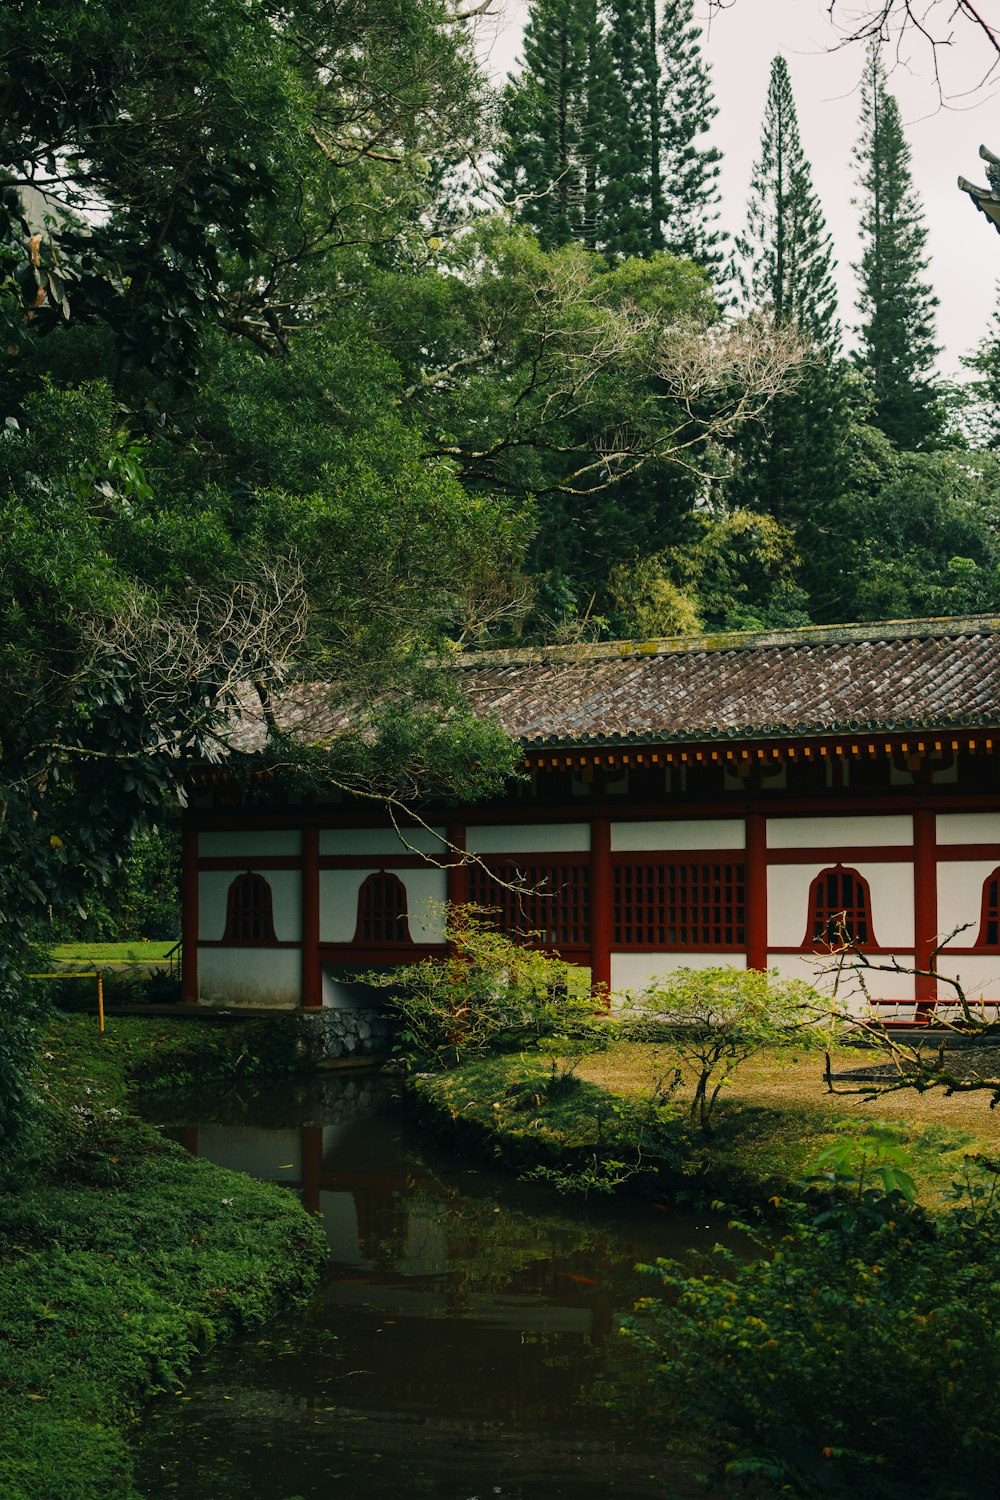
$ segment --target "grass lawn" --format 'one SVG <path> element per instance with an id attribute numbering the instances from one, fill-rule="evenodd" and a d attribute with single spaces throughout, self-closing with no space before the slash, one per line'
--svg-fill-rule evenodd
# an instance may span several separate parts
<path id="1" fill-rule="evenodd" d="M 876 1129 L 889 1131 L 908 1156 L 921 1201 L 929 1207 L 942 1206 L 953 1184 L 963 1177 L 967 1155 L 997 1155 L 1000 1117 L 989 1109 L 989 1094 L 947 1098 L 943 1090 L 907 1091 L 873 1100 L 825 1089 L 823 1053 L 768 1049 L 739 1066 L 721 1095 L 707 1135 L 687 1118 L 694 1087 L 687 1079 L 672 1094 L 657 1090 L 658 1080 L 671 1081 L 678 1061 L 667 1043 L 620 1042 L 578 1061 L 566 1083 L 551 1087 L 550 1060 L 534 1052 L 471 1060 L 444 1073 L 421 1075 L 411 1080 L 414 1095 L 443 1126 L 478 1140 L 481 1149 L 519 1171 L 543 1171 L 557 1187 L 583 1192 L 622 1181 L 662 1199 L 687 1190 L 744 1207 L 799 1195 L 799 1183 L 822 1150 L 849 1137 L 862 1137 Z M 881 1061 L 880 1055 L 855 1048 L 837 1048 L 830 1053 L 834 1073 Z"/>
<path id="2" fill-rule="evenodd" d="M 720 1098 L 717 1114 L 719 1147 L 758 1160 L 762 1170 L 779 1166 L 794 1177 L 827 1145 L 846 1134 L 862 1135 L 873 1126 L 890 1128 L 912 1155 L 921 1196 L 929 1205 L 939 1201 L 961 1171 L 963 1158 L 971 1152 L 996 1153 L 1000 1139 L 1000 1111 L 990 1111 L 990 1093 L 946 1096 L 943 1089 L 902 1091 L 873 1098 L 827 1090 L 822 1053 L 771 1048 L 746 1061 L 735 1071 Z M 584 1060 L 577 1068 L 578 1075 L 616 1096 L 635 1099 L 648 1095 L 656 1080 L 677 1065 L 667 1044 L 621 1043 Z M 851 1046 L 831 1049 L 832 1072 L 847 1071 L 881 1060 L 879 1056 Z M 687 1078 L 673 1097 L 684 1105 L 690 1101 L 694 1089 Z M 853 1085 L 835 1081 L 834 1089 L 845 1090 Z"/>
<path id="3" fill-rule="evenodd" d="M 169 952 L 176 944 L 176 940 L 160 941 L 137 941 L 123 943 L 92 943 L 78 942 L 57 945 L 53 950 L 53 957 L 61 963 L 71 962 L 77 960 L 87 964 L 98 964 L 102 961 L 109 962 L 152 962 L 163 961 Z"/>
<path id="4" fill-rule="evenodd" d="M 209 1080 L 220 1084 L 249 1064 L 293 1066 L 295 1037 L 284 1031 L 269 1054 L 267 1034 L 257 1025 L 220 1030 L 191 1021 L 179 1027 L 133 1017 L 116 1023 L 114 1036 L 101 1037 L 90 1022 L 72 1017 L 53 1020 L 44 1037 L 35 1081 L 40 1101 L 19 1151 L 0 1158 L 0 1352 L 0 1495 L 5 1500 L 134 1500 L 128 1437 L 132 1420 L 150 1394 L 179 1393 L 194 1358 L 231 1330 L 252 1327 L 311 1289 L 327 1252 L 321 1230 L 288 1191 L 193 1159 L 127 1110 L 131 1080 L 168 1087 Z"/>

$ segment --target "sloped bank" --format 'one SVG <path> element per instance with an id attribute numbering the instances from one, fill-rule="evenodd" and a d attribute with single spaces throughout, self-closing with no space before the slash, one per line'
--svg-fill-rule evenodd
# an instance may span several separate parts
<path id="1" fill-rule="evenodd" d="M 662 1202 L 679 1199 L 720 1200 L 735 1207 L 754 1209 L 776 1198 L 784 1205 L 803 1196 L 802 1180 L 823 1152 L 851 1140 L 891 1140 L 906 1152 L 923 1201 L 930 1206 L 946 1200 L 969 1152 L 981 1151 L 989 1144 L 944 1122 L 881 1118 L 860 1114 L 856 1108 L 810 1102 L 807 1097 L 783 1104 L 754 1100 L 750 1092 L 719 1105 L 710 1135 L 691 1124 L 684 1099 L 625 1093 L 554 1070 L 542 1058 L 507 1054 L 470 1061 L 447 1071 L 409 1075 L 403 1089 L 408 1106 L 425 1126 L 456 1147 L 515 1172 L 550 1182 L 559 1189 L 586 1193 L 617 1188 Z"/>
<path id="2" fill-rule="evenodd" d="M 194 1359 L 228 1332 L 257 1324 L 310 1291 L 322 1266 L 325 1246 L 321 1230 L 289 1192 L 192 1158 L 128 1110 L 129 1082 L 139 1076 L 145 1088 L 219 1082 L 251 1071 L 294 1070 L 294 1037 L 274 1054 L 256 1051 L 256 1032 L 133 1019 L 115 1021 L 114 1034 L 102 1039 L 90 1021 L 66 1017 L 49 1028 L 37 1080 L 40 1107 L 17 1160 L 6 1164 L 0 1194 L 0 1324 L 5 1332 L 0 1351 L 0 1492 L 6 1500 L 129 1500 L 133 1495 L 128 1428 L 145 1400 L 163 1391 L 175 1393 Z"/>

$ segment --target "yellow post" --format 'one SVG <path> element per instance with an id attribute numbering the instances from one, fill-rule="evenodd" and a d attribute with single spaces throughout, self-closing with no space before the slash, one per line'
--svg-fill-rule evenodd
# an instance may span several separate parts
<path id="1" fill-rule="evenodd" d="M 98 988 L 97 992 L 98 1004 L 99 1030 L 103 1034 L 105 1030 L 104 1001 L 103 980 L 103 971 L 99 970 L 97 974 L 97 982 Z"/>

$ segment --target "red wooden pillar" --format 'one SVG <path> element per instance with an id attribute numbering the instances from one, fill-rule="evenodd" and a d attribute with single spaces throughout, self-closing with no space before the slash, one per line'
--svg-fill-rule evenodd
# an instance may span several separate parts
<path id="1" fill-rule="evenodd" d="M 182 830 L 181 923 L 181 1000 L 195 1005 L 198 1001 L 199 884 L 198 863 L 198 834 L 195 828 L 186 824 Z"/>
<path id="2" fill-rule="evenodd" d="M 469 898 L 468 866 L 463 857 L 466 851 L 466 829 L 464 823 L 452 822 L 447 825 L 446 836 L 449 846 L 445 856 L 447 862 L 446 877 L 447 881 L 446 898 L 449 906 L 465 905 Z"/>
<path id="3" fill-rule="evenodd" d="M 322 1004 L 322 975 L 319 956 L 320 921 L 319 866 L 319 832 L 314 823 L 303 827 L 302 839 L 301 934 L 301 1003 L 304 1008 L 319 1008 Z"/>
<path id="4" fill-rule="evenodd" d="M 594 995 L 606 997 L 611 993 L 611 952 L 614 930 L 614 894 L 611 855 L 611 834 L 610 821 L 606 818 L 596 818 L 591 821 L 590 881 L 591 908 L 590 917 L 592 988 Z"/>
<path id="5" fill-rule="evenodd" d="M 928 969 L 931 965 L 938 932 L 936 836 L 934 812 L 922 808 L 915 811 L 913 817 L 914 850 L 913 859 L 914 893 L 914 967 Z M 930 1019 L 933 1008 L 932 1002 L 937 998 L 937 987 L 934 978 L 919 974 L 915 976 L 916 1022 L 925 1022 Z"/>
<path id="6" fill-rule="evenodd" d="M 747 967 L 766 972 L 768 961 L 767 859 L 766 854 L 766 821 L 763 813 L 750 812 L 746 816 L 745 882 L 745 908 Z"/>

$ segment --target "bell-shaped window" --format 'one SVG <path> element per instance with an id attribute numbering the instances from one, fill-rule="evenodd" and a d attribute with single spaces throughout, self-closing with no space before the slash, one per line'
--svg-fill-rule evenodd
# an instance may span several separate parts
<path id="1" fill-rule="evenodd" d="M 223 942 L 241 945 L 273 944 L 276 940 L 273 922 L 272 897 L 271 887 L 265 878 L 259 874 L 249 871 L 233 880 L 228 893 L 226 925 Z"/>
<path id="2" fill-rule="evenodd" d="M 988 947 L 1000 947 L 1000 868 L 994 870 L 984 883 L 982 900 L 981 919 L 977 945 Z"/>
<path id="3" fill-rule="evenodd" d="M 833 949 L 849 944 L 872 946 L 875 942 L 872 926 L 870 893 L 867 881 L 854 870 L 839 865 L 823 871 L 812 881 L 809 894 L 809 923 L 805 946 L 821 945 Z"/>
<path id="4" fill-rule="evenodd" d="M 366 946 L 398 946 L 411 944 L 407 918 L 405 887 L 398 877 L 386 871 L 381 871 L 366 878 L 361 886 L 358 899 L 358 919 L 354 943 Z"/>

